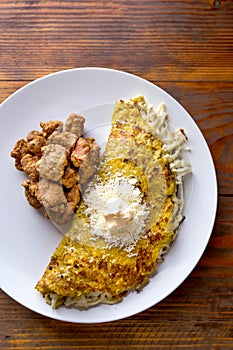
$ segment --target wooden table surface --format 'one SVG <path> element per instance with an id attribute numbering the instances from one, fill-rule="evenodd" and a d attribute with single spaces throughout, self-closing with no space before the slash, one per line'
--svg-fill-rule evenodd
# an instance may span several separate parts
<path id="1" fill-rule="evenodd" d="M 165 299 L 150 309 L 132 317 L 114 322 L 102 324 L 79 324 L 65 323 L 44 317 L 25 308 L 14 301 L 1 290 L 0 295 L 0 349 L 7 349 L 167 349 L 233 349 L 233 343 L 233 1 L 186 0 L 182 1 L 152 0 L 80 1 L 22 0 L 0 0 L 0 103 L 16 90 L 29 82 L 46 74 L 65 69 L 77 67 L 96 66 L 118 69 L 133 73 L 149 80 L 167 91 L 185 107 L 199 126 L 209 145 L 216 167 L 218 180 L 219 200 L 216 222 L 208 245 L 199 263 L 181 286 Z"/>

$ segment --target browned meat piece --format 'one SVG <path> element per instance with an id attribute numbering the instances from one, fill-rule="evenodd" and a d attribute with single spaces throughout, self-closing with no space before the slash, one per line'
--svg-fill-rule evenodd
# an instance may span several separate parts
<path id="1" fill-rule="evenodd" d="M 81 199 L 80 188 L 79 184 L 75 184 L 70 190 L 66 192 L 65 193 L 69 207 L 73 212 L 79 203 Z"/>
<path id="2" fill-rule="evenodd" d="M 71 160 L 73 164 L 75 167 L 79 167 L 84 159 L 86 158 L 88 153 L 90 149 L 90 145 L 89 144 L 86 140 L 81 137 L 80 137 L 77 142 L 75 148 L 72 153 L 71 156 Z"/>
<path id="3" fill-rule="evenodd" d="M 67 229 L 65 226 L 66 225 L 70 222 L 71 224 L 74 213 L 69 207 L 70 206 L 66 206 L 65 209 L 65 210 L 62 214 L 62 215 L 59 213 L 51 210 L 47 210 L 46 212 L 46 216 L 56 225 L 59 226 L 60 231 L 61 229 L 62 231 L 64 226 L 65 227 L 64 232 L 65 234 Z"/>
<path id="4" fill-rule="evenodd" d="M 41 156 L 42 152 L 42 148 L 46 145 L 46 140 L 42 132 L 40 132 L 36 130 L 33 130 L 29 132 L 26 138 L 27 143 L 29 151 L 34 154 L 40 156 Z"/>
<path id="5" fill-rule="evenodd" d="M 75 209 L 79 202 L 81 198 L 79 185 L 77 184 L 67 191 L 64 192 L 63 187 L 60 183 L 44 179 L 40 179 L 42 180 L 35 182 L 31 180 L 26 180 L 21 184 L 25 189 L 25 195 L 30 205 L 37 209 L 38 209 L 42 206 L 44 207 L 47 215 L 51 221 L 58 225 L 64 225 L 71 219 Z"/>
<path id="6" fill-rule="evenodd" d="M 86 156 L 85 158 L 84 156 L 82 163 L 80 164 L 79 171 L 80 184 L 83 185 L 89 179 L 94 175 L 97 169 L 97 165 L 99 158 L 100 147 L 99 146 L 95 141 L 94 139 L 86 139 L 89 145 L 90 149 Z"/>
<path id="7" fill-rule="evenodd" d="M 21 164 L 22 168 L 29 178 L 35 181 L 37 181 L 39 178 L 39 173 L 37 167 L 37 163 L 39 159 L 39 157 L 38 156 L 34 156 L 30 154 L 27 154 L 23 156 L 21 160 Z"/>
<path id="8" fill-rule="evenodd" d="M 51 210 L 57 213 L 62 214 L 65 210 L 67 203 L 67 199 L 65 196 L 63 188 L 61 184 L 62 183 L 50 181 L 45 179 L 41 179 L 39 182 L 39 190 L 41 201 L 42 202 L 45 209 L 47 211 Z"/>
<path id="9" fill-rule="evenodd" d="M 21 160 L 25 155 L 29 153 L 29 151 L 27 143 L 24 139 L 19 139 L 21 140 L 18 140 L 10 154 L 11 156 L 11 157 L 15 158 L 15 166 L 18 170 L 22 171 L 23 169 L 21 164 Z"/>
<path id="10" fill-rule="evenodd" d="M 36 136 L 31 140 L 28 142 L 28 147 L 30 151 L 31 152 L 36 155 L 41 156 L 42 154 L 42 149 L 46 144 L 46 139 L 44 137 L 37 135 L 39 136 Z"/>
<path id="11" fill-rule="evenodd" d="M 60 121 L 57 120 L 53 121 L 51 120 L 47 122 L 40 122 L 40 125 L 44 134 L 45 138 L 48 138 L 55 130 L 59 130 L 57 131 L 61 132 L 63 128 L 63 123 Z"/>
<path id="12" fill-rule="evenodd" d="M 83 135 L 83 131 L 84 127 L 85 118 L 74 113 L 71 113 L 67 118 L 65 123 L 65 127 L 66 131 L 70 132 L 76 135 L 77 137 L 78 138 Z"/>
<path id="13" fill-rule="evenodd" d="M 40 132 L 36 130 L 33 130 L 29 132 L 26 138 L 26 141 L 29 142 L 35 138 L 35 137 L 40 136 L 44 137 L 43 132 Z"/>
<path id="14" fill-rule="evenodd" d="M 42 205 L 41 201 L 39 194 L 38 182 L 35 182 L 31 180 L 25 180 L 22 184 L 22 185 L 25 189 L 25 195 L 28 202 L 31 206 L 37 209 L 39 209 Z"/>
<path id="15" fill-rule="evenodd" d="M 25 195 L 30 205 L 37 209 L 43 206 L 47 216 L 57 225 L 62 226 L 67 224 L 72 219 L 75 210 L 80 201 L 81 195 L 80 190 L 80 186 L 90 178 L 96 171 L 96 167 L 99 156 L 99 146 L 95 143 L 94 139 L 88 139 L 78 138 L 83 132 L 84 118 L 73 113 L 66 119 L 66 132 L 62 131 L 63 127 L 63 123 L 59 121 L 50 121 L 40 124 L 42 131 L 31 130 L 25 139 L 19 139 L 10 155 L 15 159 L 15 165 L 19 170 L 23 170 L 28 176 L 30 180 L 25 180 L 22 184 L 25 190 Z"/>
<path id="16" fill-rule="evenodd" d="M 64 192 L 67 199 L 67 201 L 64 212 L 61 214 L 57 212 L 50 209 L 50 207 L 47 211 L 46 209 L 47 215 L 51 221 L 53 221 L 56 225 L 60 226 L 60 228 L 65 225 L 70 221 L 70 224 L 74 215 L 74 211 L 76 207 L 79 203 L 81 198 L 80 195 L 80 189 L 78 184 L 77 184 L 68 191 Z"/>
<path id="17" fill-rule="evenodd" d="M 61 179 L 64 173 L 64 168 L 67 164 L 67 159 L 66 152 L 65 148 L 59 145 L 55 144 L 50 144 L 45 147 L 41 160 L 38 162 L 38 166 L 39 172 L 41 177 L 55 181 L 57 181 Z"/>
<path id="18" fill-rule="evenodd" d="M 73 168 L 68 164 L 66 168 L 65 169 L 64 174 L 62 178 L 62 183 L 64 187 L 69 188 L 73 187 L 79 180 L 78 170 Z"/>
<path id="19" fill-rule="evenodd" d="M 93 138 L 87 138 L 86 140 L 82 138 L 79 138 L 76 144 L 75 148 L 71 154 L 71 160 L 75 167 L 79 167 L 79 175 L 80 183 L 83 184 L 92 176 L 93 176 L 96 171 L 96 166 L 98 162 L 100 148 Z"/>
<path id="20" fill-rule="evenodd" d="M 33 208 L 38 209 L 42 206 L 40 202 L 35 198 L 37 197 L 32 196 L 29 190 L 27 189 L 25 189 L 24 194 L 25 192 L 25 196 L 28 202 Z"/>
<path id="21" fill-rule="evenodd" d="M 71 149 L 73 149 L 77 140 L 77 136 L 74 134 L 70 132 L 56 133 L 55 131 L 49 138 L 48 140 L 49 144 L 57 144 L 62 146 L 68 151 Z"/>

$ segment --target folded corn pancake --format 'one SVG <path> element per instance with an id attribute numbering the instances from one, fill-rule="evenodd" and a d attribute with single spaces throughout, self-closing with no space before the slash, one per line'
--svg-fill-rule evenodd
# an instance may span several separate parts
<path id="1" fill-rule="evenodd" d="M 44 274 L 36 286 L 37 290 L 45 297 L 47 302 L 55 308 L 62 304 L 83 307 L 87 307 L 102 303 L 114 303 L 118 302 L 131 291 L 135 290 L 139 291 L 148 281 L 150 277 L 155 271 L 157 265 L 175 237 L 182 218 L 183 198 L 182 177 L 190 171 L 190 165 L 180 157 L 187 137 L 182 129 L 169 132 L 165 106 L 161 104 L 156 112 L 148 105 L 143 97 L 139 96 L 128 101 L 121 100 L 116 104 L 112 119 L 112 126 L 108 141 L 97 172 L 85 190 L 71 227 L 55 251 Z"/>

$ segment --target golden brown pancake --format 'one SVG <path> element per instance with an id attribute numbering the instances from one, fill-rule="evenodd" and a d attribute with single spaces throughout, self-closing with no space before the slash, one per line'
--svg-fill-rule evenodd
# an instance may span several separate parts
<path id="1" fill-rule="evenodd" d="M 179 161 L 178 156 L 173 160 L 174 148 L 169 151 L 167 143 L 159 138 L 156 134 L 180 138 L 179 148 L 183 143 L 185 138 L 183 132 L 171 136 L 167 129 L 165 113 L 155 113 L 146 103 L 143 97 L 139 97 L 130 100 L 117 102 L 112 119 L 112 127 L 104 153 L 99 165 L 98 171 L 86 188 L 70 229 L 60 242 L 36 288 L 54 308 L 62 304 L 83 307 L 88 307 L 100 303 L 115 303 L 120 301 L 132 290 L 139 290 L 148 282 L 150 277 L 156 270 L 157 265 L 177 234 L 177 229 L 182 217 L 182 191 L 177 195 L 177 189 L 181 187 L 181 178 L 176 175 L 176 166 L 174 160 Z M 160 114 L 164 117 L 164 121 L 159 120 Z M 189 171 L 189 166 L 185 163 L 187 170 L 182 173 Z M 184 163 L 180 162 L 182 168 Z"/>

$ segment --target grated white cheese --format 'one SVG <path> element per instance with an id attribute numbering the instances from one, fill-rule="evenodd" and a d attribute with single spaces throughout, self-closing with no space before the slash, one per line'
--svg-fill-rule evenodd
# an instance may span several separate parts
<path id="1" fill-rule="evenodd" d="M 103 238 L 108 247 L 120 247 L 129 252 L 133 250 L 137 242 L 141 237 L 144 231 L 149 214 L 149 210 L 146 203 L 143 200 L 143 195 L 138 187 L 136 187 L 137 181 L 135 178 L 122 176 L 119 172 L 115 177 L 109 179 L 106 183 L 97 180 L 84 194 L 84 201 L 87 206 L 85 213 L 89 218 L 90 222 L 90 234 L 95 238 Z"/>
<path id="2" fill-rule="evenodd" d="M 142 117 L 148 124 L 152 128 L 151 130 L 156 137 L 161 140 L 163 144 L 162 148 L 163 158 L 168 159 L 170 167 L 172 171 L 176 176 L 176 183 L 182 183 L 182 177 L 187 174 L 191 172 L 191 167 L 189 162 L 185 161 L 182 157 L 182 152 L 191 150 L 185 146 L 187 139 L 183 130 L 179 128 L 172 131 L 170 131 L 168 124 L 168 117 L 165 106 L 162 102 L 158 107 L 155 112 L 153 106 L 149 105 L 144 105 L 139 103 L 140 112 Z"/>

